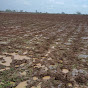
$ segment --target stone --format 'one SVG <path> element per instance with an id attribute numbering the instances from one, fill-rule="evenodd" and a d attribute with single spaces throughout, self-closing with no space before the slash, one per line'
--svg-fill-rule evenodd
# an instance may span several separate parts
<path id="1" fill-rule="evenodd" d="M 26 72 L 24 71 L 25 72 L 21 72 L 20 75 L 25 76 L 26 76 Z"/>
<path id="2" fill-rule="evenodd" d="M 77 69 L 73 69 L 72 74 L 72 76 L 77 76 L 78 74 L 78 70 Z"/>
<path id="3" fill-rule="evenodd" d="M 67 73 L 70 71 L 67 69 L 62 69 L 62 72 L 66 74 Z"/>
<path id="4" fill-rule="evenodd" d="M 72 87 L 72 84 L 70 83 L 68 83 L 68 87 Z"/>
<path id="5" fill-rule="evenodd" d="M 45 76 L 44 75 L 43 80 L 49 80 L 50 78 L 50 76 Z"/>
<path id="6" fill-rule="evenodd" d="M 33 77 L 34 82 L 35 81 L 38 80 L 38 77 Z"/>
<path id="7" fill-rule="evenodd" d="M 19 83 L 18 86 L 14 87 L 17 88 L 25 88 L 27 85 L 27 81 L 26 81 Z"/>

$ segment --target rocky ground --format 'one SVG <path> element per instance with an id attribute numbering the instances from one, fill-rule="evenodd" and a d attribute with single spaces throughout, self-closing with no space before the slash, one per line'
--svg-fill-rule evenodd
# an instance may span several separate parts
<path id="1" fill-rule="evenodd" d="M 88 88 L 88 16 L 84 15 L 65 15 L 45 14 L 26 14 L 6 13 L 0 13 L 0 88 Z"/>

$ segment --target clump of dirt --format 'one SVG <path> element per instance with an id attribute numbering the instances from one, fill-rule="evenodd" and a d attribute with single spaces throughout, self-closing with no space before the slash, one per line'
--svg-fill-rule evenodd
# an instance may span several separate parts
<path id="1" fill-rule="evenodd" d="M 24 63 L 28 63 L 28 60 L 22 59 L 24 60 L 13 60 L 11 64 L 10 63 L 11 67 L 17 66 L 15 65 L 19 65 L 19 66 Z"/>
<path id="2" fill-rule="evenodd" d="M 86 84 L 88 81 L 88 77 L 87 77 L 84 75 L 78 75 L 75 79 L 75 81 L 79 84 Z"/>

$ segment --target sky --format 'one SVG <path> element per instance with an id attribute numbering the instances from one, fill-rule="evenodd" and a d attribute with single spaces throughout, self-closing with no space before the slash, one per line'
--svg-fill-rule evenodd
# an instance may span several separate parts
<path id="1" fill-rule="evenodd" d="M 7 9 L 20 11 L 21 10 L 31 12 L 35 12 L 37 10 L 39 12 L 44 12 L 55 13 L 59 13 L 63 12 L 73 14 L 79 11 L 80 12 L 83 14 L 88 14 L 88 0 L 0 0 L 0 10 L 4 10 Z"/>

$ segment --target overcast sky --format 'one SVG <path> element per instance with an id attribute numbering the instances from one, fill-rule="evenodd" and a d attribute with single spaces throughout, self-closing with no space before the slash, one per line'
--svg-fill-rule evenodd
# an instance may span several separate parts
<path id="1" fill-rule="evenodd" d="M 65 12 L 66 13 L 77 13 L 75 12 L 80 11 L 82 13 L 88 14 L 88 0 L 0 0 L 0 10 L 10 9 L 13 10 L 19 10 L 17 11 L 22 10 L 31 12 L 35 12 L 36 10 L 40 12 L 44 12 L 57 13 Z"/>

